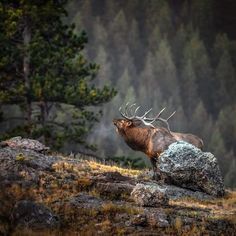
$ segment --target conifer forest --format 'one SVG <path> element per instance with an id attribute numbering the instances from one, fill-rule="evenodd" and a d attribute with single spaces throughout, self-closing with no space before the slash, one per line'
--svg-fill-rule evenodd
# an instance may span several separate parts
<path id="1" fill-rule="evenodd" d="M 54 1 L 10 1 L 0 2 L 0 138 L 5 139 L 14 136 L 22 136 L 35 138 L 65 153 L 88 152 L 105 159 L 136 168 L 143 168 L 149 165 L 147 158 L 142 153 L 131 150 L 117 134 L 112 119 L 120 117 L 119 108 L 128 102 L 140 105 L 139 115 L 152 108 L 152 117 L 166 107 L 162 117 L 168 117 L 173 111 L 177 112 L 169 121 L 171 131 L 197 134 L 204 142 L 204 151 L 212 152 L 217 158 L 227 187 L 236 189 L 236 17 L 236 2 L 232 0 L 93 0 Z"/>

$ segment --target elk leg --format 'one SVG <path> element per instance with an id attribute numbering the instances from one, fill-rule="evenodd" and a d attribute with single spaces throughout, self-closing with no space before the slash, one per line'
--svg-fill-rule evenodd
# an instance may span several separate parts
<path id="1" fill-rule="evenodd" d="M 160 180 L 161 179 L 160 175 L 160 171 L 158 167 L 157 166 L 157 158 L 155 157 L 151 157 L 153 158 L 150 158 L 153 170 L 153 179 L 156 180 Z"/>

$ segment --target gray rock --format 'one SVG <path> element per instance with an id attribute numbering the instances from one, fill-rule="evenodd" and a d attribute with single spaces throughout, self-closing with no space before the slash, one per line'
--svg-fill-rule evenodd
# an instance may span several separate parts
<path id="1" fill-rule="evenodd" d="M 153 207 L 163 205 L 167 205 L 169 200 L 165 193 L 164 188 L 162 188 L 162 186 L 155 184 L 137 184 L 134 188 L 132 192 L 131 191 L 131 196 L 136 203 L 141 206 L 149 206 Z"/>
<path id="2" fill-rule="evenodd" d="M 188 189 L 183 188 L 172 185 L 163 184 L 162 187 L 163 188 L 165 193 L 168 197 L 169 199 L 174 200 L 178 200 L 184 198 L 193 198 L 197 200 L 203 201 L 204 200 L 210 200 L 214 198 L 214 197 L 205 193 L 199 191 L 195 191 Z"/>
<path id="3" fill-rule="evenodd" d="M 114 198 L 115 199 L 123 196 L 123 197 L 127 196 L 128 197 L 132 191 L 134 187 L 135 186 L 128 183 L 99 183 L 99 182 L 95 184 L 96 188 L 96 192 L 97 190 L 99 192 L 101 196 L 106 196 L 110 198 Z"/>
<path id="4" fill-rule="evenodd" d="M 7 146 L 14 148 L 19 148 L 32 150 L 40 152 L 44 152 L 49 150 L 50 148 L 45 146 L 45 145 L 41 143 L 37 140 L 35 140 L 27 138 L 22 138 L 21 136 L 17 136 L 7 140 L 0 142 L 0 146 L 2 147 Z"/>
<path id="5" fill-rule="evenodd" d="M 197 191 L 201 191 L 214 196 L 223 196 L 225 191 L 222 178 L 217 161 L 213 154 L 207 152 L 203 152 L 199 149 L 188 143 L 181 141 L 174 143 L 170 145 L 168 149 L 160 155 L 158 162 L 158 166 L 160 170 L 160 174 L 163 179 L 167 180 L 167 182 L 178 186 L 190 189 Z"/>
<path id="6" fill-rule="evenodd" d="M 100 209 L 101 206 L 103 202 L 102 200 L 98 198 L 87 194 L 83 192 L 81 192 L 81 193 L 73 197 L 69 200 L 68 204 L 71 208 L 78 209 L 82 209 L 82 208 L 87 210 L 92 209 Z"/>
<path id="7" fill-rule="evenodd" d="M 156 182 L 145 182 L 147 183 L 138 184 L 136 185 L 131 194 L 131 195 L 133 199 L 137 204 L 141 206 L 145 206 L 154 207 L 162 205 L 167 205 L 169 199 L 172 200 L 178 200 L 184 198 L 191 198 L 202 201 L 205 200 L 209 200 L 213 199 L 213 196 L 207 194 L 199 191 L 195 191 L 179 187 L 173 185 L 163 184 L 161 185 Z"/>
<path id="8" fill-rule="evenodd" d="M 147 219 L 146 214 L 137 214 L 139 215 L 134 215 L 131 219 L 131 224 L 137 226 L 146 226 L 147 224 Z"/>
<path id="9" fill-rule="evenodd" d="M 27 200 L 24 200 L 17 202 L 13 209 L 12 216 L 11 215 L 12 223 L 17 227 L 26 227 L 32 229 L 36 229 L 38 230 L 47 228 L 49 229 L 53 229 L 59 227 L 59 218 L 49 209 L 43 205 L 41 204 L 37 204 L 31 201 Z"/>
<path id="10" fill-rule="evenodd" d="M 170 223 L 168 221 L 167 216 L 162 209 L 158 209 L 154 211 L 146 211 L 146 216 L 148 224 L 152 227 L 156 227 L 161 228 L 169 227 L 170 225 Z"/>

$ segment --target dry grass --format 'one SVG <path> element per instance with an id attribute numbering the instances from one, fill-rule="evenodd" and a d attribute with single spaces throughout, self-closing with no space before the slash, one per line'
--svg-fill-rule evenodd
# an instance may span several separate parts
<path id="1" fill-rule="evenodd" d="M 236 225 L 236 192 L 228 191 L 225 197 L 220 198 L 216 198 L 211 200 L 200 201 L 192 198 L 184 198 L 179 200 L 171 201 L 170 200 L 170 205 L 177 207 L 183 208 L 183 210 L 179 211 L 179 213 L 188 216 L 201 219 L 201 218 L 205 218 L 208 220 L 224 220 L 233 224 Z"/>
<path id="2" fill-rule="evenodd" d="M 128 215 L 132 215 L 141 213 L 141 211 L 135 207 L 133 206 L 123 205 L 119 205 L 115 204 L 112 202 L 108 202 L 104 204 L 103 203 L 101 211 L 102 213 L 111 215 L 112 214 L 123 213 L 127 213 Z"/>
<path id="3" fill-rule="evenodd" d="M 125 176 L 136 177 L 142 173 L 142 171 L 138 170 L 136 170 L 124 168 L 119 167 L 115 165 L 106 165 L 98 162 L 92 161 L 86 161 L 89 167 L 90 167 L 92 172 L 96 171 L 96 172 L 100 173 L 109 172 L 116 172 L 116 171 Z"/>

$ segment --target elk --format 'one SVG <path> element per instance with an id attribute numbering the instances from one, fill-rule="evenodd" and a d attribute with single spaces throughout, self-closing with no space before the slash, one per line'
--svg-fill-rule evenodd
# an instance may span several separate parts
<path id="1" fill-rule="evenodd" d="M 167 119 L 161 118 L 161 114 L 164 112 L 165 108 L 163 108 L 154 118 L 146 117 L 151 112 L 152 108 L 145 112 L 142 116 L 138 116 L 137 113 L 141 106 L 136 107 L 136 104 L 131 104 L 127 103 L 125 107 L 124 112 L 122 112 L 122 107 L 119 108 L 120 113 L 124 119 L 114 119 L 113 122 L 116 127 L 116 131 L 121 135 L 128 146 L 134 150 L 144 152 L 150 160 L 153 168 L 154 175 L 154 179 L 159 178 L 157 164 L 157 160 L 161 153 L 167 149 L 169 145 L 175 142 L 180 140 L 185 141 L 195 146 L 200 149 L 204 148 L 203 147 L 203 141 L 198 137 L 192 134 L 187 133 L 183 133 L 171 132 L 168 121 L 175 113 L 174 111 Z M 166 125 L 166 127 L 156 127 L 152 124 L 156 121 L 159 121 Z"/>

